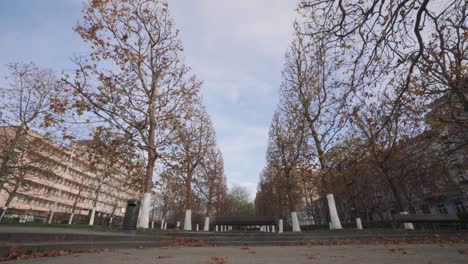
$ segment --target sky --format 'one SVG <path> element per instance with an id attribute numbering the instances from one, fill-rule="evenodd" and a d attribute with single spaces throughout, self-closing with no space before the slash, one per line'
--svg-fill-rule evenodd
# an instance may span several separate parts
<path id="1" fill-rule="evenodd" d="M 204 102 L 213 121 L 217 136 L 217 142 L 224 156 L 225 170 L 229 186 L 236 185 L 244 186 L 248 189 L 252 199 L 254 198 L 260 173 L 264 165 L 269 125 L 278 100 L 277 96 L 280 83 L 285 52 L 292 38 L 292 26 L 295 16 L 296 0 L 168 0 L 170 9 L 183 44 L 186 63 L 204 84 L 202 90 Z M 0 76 L 4 76 L 6 72 L 5 64 L 13 62 L 32 62 L 59 72 L 71 70 L 75 67 L 69 59 L 75 54 L 83 54 L 87 52 L 86 44 L 71 30 L 81 19 L 82 0 L 0 0 Z"/>

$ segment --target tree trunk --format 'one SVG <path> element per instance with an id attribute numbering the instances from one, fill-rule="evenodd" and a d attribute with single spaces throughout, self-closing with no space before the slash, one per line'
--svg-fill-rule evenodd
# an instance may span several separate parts
<path id="1" fill-rule="evenodd" d="M 23 138 L 27 133 L 27 131 L 23 126 L 19 126 L 15 132 L 15 136 L 9 145 L 4 156 L 5 157 L 2 161 L 1 165 L 0 166 L 0 182 L 4 182 L 6 178 L 9 174 L 10 169 L 9 169 L 11 161 L 12 162 L 16 162 L 15 160 L 17 156 L 16 152 L 14 151 L 17 149 L 18 145 L 20 145 Z"/>
<path id="2" fill-rule="evenodd" d="M 72 224 L 74 215 L 76 210 L 78 199 L 80 198 L 82 190 L 82 187 L 80 187 L 78 194 L 74 201 L 73 205 L 72 210 L 68 224 Z"/>
<path id="3" fill-rule="evenodd" d="M 149 98 L 148 115 L 149 122 L 147 147 L 148 161 L 146 168 L 145 179 L 144 193 L 143 200 L 141 204 L 140 215 L 138 223 L 138 227 L 147 229 L 149 226 L 149 216 L 151 204 L 151 195 L 153 187 L 153 174 L 157 157 L 156 142 L 155 135 L 157 123 L 156 116 L 155 105 L 158 91 L 157 84 L 158 83 L 156 79 L 154 79 L 156 75 L 154 73 L 151 88 L 151 93 Z"/>
<path id="4" fill-rule="evenodd" d="M 17 191 L 19 188 L 21 184 L 19 183 L 21 182 L 17 182 L 14 187 L 12 191 L 8 192 L 6 193 L 8 193 L 8 197 L 5 202 L 4 207 L 9 207 L 9 206 L 13 199 L 16 195 Z"/>

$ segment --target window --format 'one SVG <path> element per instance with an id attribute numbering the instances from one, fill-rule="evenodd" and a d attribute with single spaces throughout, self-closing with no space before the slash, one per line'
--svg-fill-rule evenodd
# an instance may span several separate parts
<path id="1" fill-rule="evenodd" d="M 448 212 L 444 204 L 438 204 L 439 213 L 442 214 L 448 214 Z"/>

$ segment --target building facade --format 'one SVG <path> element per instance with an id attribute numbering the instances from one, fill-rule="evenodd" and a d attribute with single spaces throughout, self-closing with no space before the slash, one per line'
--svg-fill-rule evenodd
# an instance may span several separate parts
<path id="1" fill-rule="evenodd" d="M 88 147 L 88 141 L 78 141 L 66 146 L 62 146 L 49 140 L 34 132 L 28 131 L 13 148 L 15 160 L 9 163 L 15 164 L 2 182 L 2 187 L 0 191 L 0 206 L 2 206 L 2 219 L 17 218 L 22 222 L 27 221 L 58 223 L 68 223 L 72 217 L 73 223 L 87 223 L 94 207 L 96 219 L 111 221 L 110 218 L 121 218 L 125 215 L 126 200 L 134 198 L 140 199 L 140 194 L 129 185 L 124 172 L 116 173 L 105 180 L 90 166 L 89 154 L 93 152 Z M 5 153 L 10 146 L 4 143 L 15 138 L 18 132 L 16 127 L 2 127 L 0 132 L 3 139 L 0 143 L 0 149 Z M 4 160 L 8 155 L 3 155 Z M 94 158 L 99 161 L 99 157 Z"/>

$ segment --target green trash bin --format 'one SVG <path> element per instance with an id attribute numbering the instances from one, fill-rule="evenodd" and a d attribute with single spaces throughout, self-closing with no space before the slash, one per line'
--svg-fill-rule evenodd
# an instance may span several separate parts
<path id="1" fill-rule="evenodd" d="M 140 205 L 140 201 L 136 199 L 131 199 L 127 201 L 127 205 L 125 215 L 123 220 L 122 229 L 125 230 L 136 230 L 137 228 L 138 217 Z"/>

